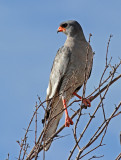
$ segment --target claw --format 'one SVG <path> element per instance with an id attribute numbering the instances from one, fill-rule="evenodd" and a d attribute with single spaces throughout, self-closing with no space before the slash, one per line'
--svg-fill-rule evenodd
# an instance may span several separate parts
<path id="1" fill-rule="evenodd" d="M 68 126 L 73 125 L 73 122 L 69 116 L 68 115 L 65 119 L 65 127 L 70 127 Z"/>
<path id="2" fill-rule="evenodd" d="M 90 107 L 91 107 L 91 103 L 89 99 L 84 98 L 82 101 L 82 104 L 83 102 L 85 106 Z"/>
<path id="3" fill-rule="evenodd" d="M 78 98 L 82 100 L 83 104 L 87 107 L 91 107 L 91 99 L 94 97 L 92 96 L 89 98 L 83 98 L 83 101 L 81 96 L 80 96 L 75 92 L 72 94 L 78 97 Z"/>

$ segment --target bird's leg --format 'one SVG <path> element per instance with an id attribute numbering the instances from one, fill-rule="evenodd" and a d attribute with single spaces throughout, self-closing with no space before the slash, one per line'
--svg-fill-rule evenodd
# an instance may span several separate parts
<path id="1" fill-rule="evenodd" d="M 73 125 L 73 121 L 71 119 L 68 114 L 66 103 L 66 101 L 62 96 L 62 100 L 65 111 L 65 127 L 69 127 L 71 123 L 72 126 Z"/>
<path id="2" fill-rule="evenodd" d="M 90 101 L 91 97 L 87 99 L 85 97 L 83 100 L 82 99 L 82 97 L 80 96 L 75 92 L 72 94 L 76 96 L 81 100 L 82 100 L 82 101 L 83 102 L 85 106 L 90 107 L 91 107 L 91 102 Z"/>

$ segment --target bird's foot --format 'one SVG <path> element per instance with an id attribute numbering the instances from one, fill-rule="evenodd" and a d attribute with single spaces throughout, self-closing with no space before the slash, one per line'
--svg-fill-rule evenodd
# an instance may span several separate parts
<path id="1" fill-rule="evenodd" d="M 92 95 L 90 98 L 83 98 L 82 103 L 87 107 L 91 107 L 91 101 L 93 97 Z"/>
<path id="2" fill-rule="evenodd" d="M 65 119 L 65 127 L 70 127 L 68 126 L 73 125 L 73 121 L 72 120 L 68 115 Z"/>
<path id="3" fill-rule="evenodd" d="M 81 100 L 82 100 L 82 103 L 87 107 L 91 107 L 91 101 L 93 97 L 94 96 L 92 96 L 88 98 L 83 98 L 83 101 L 81 96 L 80 96 L 75 92 L 72 94 L 76 96 Z"/>
<path id="4" fill-rule="evenodd" d="M 66 101 L 62 96 L 62 100 L 65 111 L 65 127 L 70 127 L 68 126 L 73 125 L 73 121 L 71 119 L 68 114 L 66 103 Z"/>
<path id="5" fill-rule="evenodd" d="M 89 99 L 84 98 L 82 101 L 83 104 L 87 107 L 91 107 L 91 103 Z"/>

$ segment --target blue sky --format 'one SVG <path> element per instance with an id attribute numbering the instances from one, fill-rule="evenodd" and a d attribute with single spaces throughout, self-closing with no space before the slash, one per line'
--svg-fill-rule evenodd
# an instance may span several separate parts
<path id="1" fill-rule="evenodd" d="M 24 0 L 18 1 L 14 0 L 10 1 L 1 0 L 0 3 L 0 105 L 0 159 L 3 160 L 7 157 L 7 153 L 10 153 L 10 159 L 14 160 L 18 155 L 19 151 L 19 147 L 16 141 L 21 139 L 25 132 L 23 128 L 26 128 L 33 113 L 38 94 L 42 100 L 45 100 L 46 94 L 46 89 L 48 85 L 50 71 L 54 57 L 57 51 L 63 44 L 66 38 L 66 35 L 56 33 L 57 29 L 62 21 L 73 19 L 78 21 L 82 26 L 87 40 L 90 32 L 92 34 L 91 43 L 92 47 L 96 54 L 95 53 L 92 75 L 88 82 L 87 91 L 87 96 L 98 84 L 100 76 L 104 68 L 104 64 L 107 42 L 110 34 L 114 34 L 110 44 L 109 53 L 109 57 L 113 56 L 113 64 L 117 63 L 121 54 L 121 0 L 114 1 L 112 0 L 108 1 L 102 0 L 103 1 L 91 0 L 93 1 L 85 0 L 63 0 L 43 1 L 38 0 L 34 1 L 30 0 Z M 108 159 L 113 160 L 121 150 L 121 147 L 119 141 L 119 134 L 121 130 L 121 117 L 113 120 L 109 127 L 107 134 L 104 141 L 107 145 L 97 150 L 97 155 L 105 155 L 104 160 Z M 68 137 L 56 142 L 46 155 L 46 159 L 56 159 L 60 160 L 68 158 L 68 149 L 73 142 L 72 135 Z M 114 104 L 118 104 L 121 99 L 120 93 L 121 91 L 121 80 L 120 80 L 112 86 L 105 101 L 105 106 L 106 112 L 110 114 L 114 107 Z M 65 129 L 62 134 L 72 134 L 72 127 Z M 38 115 L 41 117 L 38 121 L 38 127 L 41 126 L 41 118 L 43 118 L 43 112 Z M 97 103 L 96 101 L 91 104 L 95 108 Z M 98 113 L 98 120 L 99 122 L 101 117 Z M 93 108 L 88 111 L 93 112 Z M 121 73 L 121 69 L 119 69 L 119 73 Z M 64 121 L 64 118 L 61 123 L 61 125 Z M 83 126 L 85 124 L 79 124 Z M 90 133 L 92 129 L 90 128 Z"/>

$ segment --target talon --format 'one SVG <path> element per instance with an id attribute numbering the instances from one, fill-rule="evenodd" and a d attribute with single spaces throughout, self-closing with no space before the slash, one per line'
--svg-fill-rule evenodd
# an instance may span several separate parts
<path id="1" fill-rule="evenodd" d="M 91 107 L 91 104 L 90 99 L 87 99 L 85 98 L 81 101 L 83 102 L 85 106 L 90 107 Z"/>
<path id="2" fill-rule="evenodd" d="M 65 127 L 70 127 L 68 126 L 73 125 L 73 122 L 69 116 L 67 116 L 65 120 Z"/>
<path id="3" fill-rule="evenodd" d="M 91 107 L 91 101 L 93 98 L 93 96 L 92 96 L 88 98 L 84 98 L 82 102 L 83 102 L 85 106 L 90 107 Z"/>
<path id="4" fill-rule="evenodd" d="M 72 94 L 76 96 L 81 100 L 82 100 L 83 104 L 87 107 L 91 107 L 91 101 L 93 97 L 92 95 L 90 98 L 83 98 L 83 101 L 81 96 L 80 96 L 75 92 Z"/>

